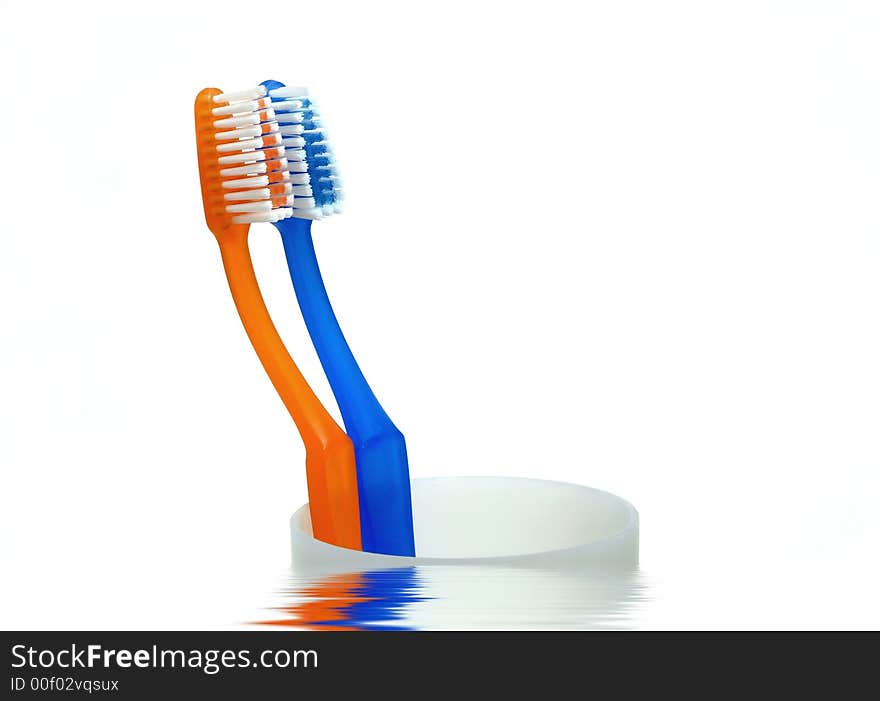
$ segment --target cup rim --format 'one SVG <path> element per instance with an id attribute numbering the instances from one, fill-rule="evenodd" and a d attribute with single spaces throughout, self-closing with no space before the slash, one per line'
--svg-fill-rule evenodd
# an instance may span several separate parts
<path id="1" fill-rule="evenodd" d="M 353 565 L 359 560 L 372 567 L 385 565 L 391 567 L 414 565 L 481 565 L 529 563 L 540 565 L 542 560 L 575 560 L 578 553 L 587 553 L 618 541 L 625 541 L 628 535 L 637 541 L 639 520 L 638 512 L 630 502 L 610 492 L 585 485 L 557 480 L 527 477 L 487 475 L 462 475 L 458 476 L 429 476 L 414 478 L 413 482 L 459 481 L 476 479 L 503 482 L 531 482 L 560 485 L 569 488 L 575 488 L 600 495 L 605 499 L 616 502 L 626 512 L 625 524 L 600 538 L 564 547 L 529 552 L 486 556 L 404 556 L 360 551 L 335 545 L 318 540 L 302 524 L 308 524 L 308 502 L 297 509 L 291 517 L 290 522 L 295 556 L 297 548 L 297 536 L 306 541 L 305 548 L 327 550 L 327 555 L 336 558 L 348 558 Z"/>

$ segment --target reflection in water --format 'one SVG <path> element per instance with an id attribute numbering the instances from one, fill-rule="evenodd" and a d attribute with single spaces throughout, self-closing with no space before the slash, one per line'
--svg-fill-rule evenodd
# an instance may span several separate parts
<path id="1" fill-rule="evenodd" d="M 647 588 L 638 571 L 609 572 L 533 569 L 493 566 L 419 565 L 402 568 L 313 576 L 291 572 L 281 591 L 280 616 L 260 623 L 312 630 L 370 630 L 579 629 L 627 627 L 637 607 L 647 599 Z"/>
<path id="2" fill-rule="evenodd" d="M 262 623 L 320 630 L 384 630 L 413 629 L 403 621 L 405 606 L 424 599 L 418 593 L 418 582 L 415 567 L 331 575 L 326 577 L 300 580 L 292 576 L 280 594 L 288 603 L 279 607 L 285 617 L 279 620 L 267 621 Z"/>

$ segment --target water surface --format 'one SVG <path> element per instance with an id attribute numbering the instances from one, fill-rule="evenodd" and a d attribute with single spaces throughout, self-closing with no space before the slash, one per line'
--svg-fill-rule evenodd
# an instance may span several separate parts
<path id="1" fill-rule="evenodd" d="M 279 602 L 260 623 L 297 629 L 326 630 L 574 630 L 630 627 L 635 613 L 648 597 L 647 586 L 638 570 L 617 572 L 556 570 L 492 566 L 421 565 L 402 568 L 319 575 L 307 575 L 290 570 L 279 592 Z"/>

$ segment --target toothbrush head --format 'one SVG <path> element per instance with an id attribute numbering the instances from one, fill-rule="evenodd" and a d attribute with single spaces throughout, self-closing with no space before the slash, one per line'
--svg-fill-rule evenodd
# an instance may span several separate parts
<path id="1" fill-rule="evenodd" d="M 206 88 L 199 93 L 195 102 L 195 124 L 199 167 L 205 216 L 210 229 L 216 236 L 235 227 L 245 227 L 254 222 L 274 222 L 292 215 L 293 193 L 280 129 L 265 88 L 258 86 L 252 89 L 233 93 L 224 93 L 214 88 Z"/>
<path id="2" fill-rule="evenodd" d="M 278 81 L 268 80 L 260 85 L 266 89 L 277 120 L 287 159 L 287 168 L 293 192 L 292 217 L 308 219 L 318 219 L 342 211 L 343 191 L 334 156 L 317 110 L 305 87 L 286 86 Z"/>

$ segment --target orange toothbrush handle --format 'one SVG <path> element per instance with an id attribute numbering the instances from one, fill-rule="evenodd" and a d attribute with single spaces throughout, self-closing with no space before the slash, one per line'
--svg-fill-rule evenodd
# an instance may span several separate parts
<path id="1" fill-rule="evenodd" d="M 323 541 L 344 547 L 361 549 L 361 539 L 354 449 L 350 439 L 329 414 L 309 386 L 289 354 L 270 317 L 257 282 L 248 247 L 248 225 L 233 225 L 217 237 L 230 289 L 243 325 L 264 368 L 294 421 L 305 444 L 307 477 L 312 524 L 315 537 Z"/>

